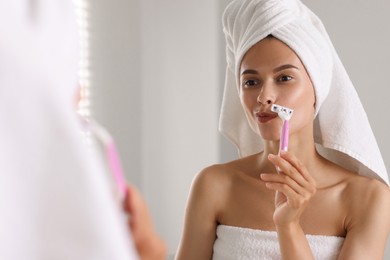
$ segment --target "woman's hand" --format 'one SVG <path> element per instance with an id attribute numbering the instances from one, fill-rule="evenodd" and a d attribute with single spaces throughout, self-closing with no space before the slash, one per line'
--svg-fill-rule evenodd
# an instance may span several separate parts
<path id="1" fill-rule="evenodd" d="M 127 194 L 126 198 L 124 202 L 124 207 L 125 211 L 129 214 L 129 218 L 128 222 L 137 251 L 139 255 L 141 260 L 161 260 L 166 258 L 166 246 L 165 244 L 156 233 L 153 227 L 152 221 L 146 204 L 138 191 L 135 187 L 129 186 L 127 190 Z"/>
<path id="2" fill-rule="evenodd" d="M 307 206 L 310 200 L 316 194 L 316 184 L 304 165 L 294 156 L 287 152 L 282 152 L 280 156 L 278 156 L 271 154 L 268 157 L 269 161 L 275 165 L 278 170 L 278 174 L 273 173 L 271 174 L 261 174 L 261 179 L 264 181 L 267 188 L 276 191 L 275 204 L 275 211 L 273 217 L 274 222 L 277 227 L 289 227 L 293 224 L 299 225 L 300 217 Z"/>

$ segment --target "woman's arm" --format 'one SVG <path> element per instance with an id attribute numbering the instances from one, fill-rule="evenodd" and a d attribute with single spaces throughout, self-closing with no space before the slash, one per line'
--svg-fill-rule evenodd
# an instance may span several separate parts
<path id="1" fill-rule="evenodd" d="M 300 218 L 307 206 L 309 202 L 316 192 L 316 185 L 314 180 L 310 175 L 307 170 L 297 158 L 287 152 L 283 152 L 280 156 L 270 155 L 269 160 L 281 171 L 277 174 L 261 174 L 261 179 L 266 182 L 266 187 L 276 191 L 275 200 L 275 211 L 273 217 L 274 222 L 277 230 L 282 259 L 314 259 L 308 242 L 300 224 Z"/>
<path id="2" fill-rule="evenodd" d="M 383 256 L 390 228 L 390 188 L 376 180 L 366 180 L 353 183 L 346 192 L 345 200 L 345 204 L 348 209 L 348 215 L 346 222 L 347 235 L 340 253 L 339 259 L 345 260 L 349 259 L 358 260 L 364 260 L 368 259 L 373 260 L 378 259 L 383 259 Z"/>
<path id="3" fill-rule="evenodd" d="M 184 228 L 176 257 L 177 260 L 197 260 L 202 259 L 206 260 L 212 258 L 213 249 L 213 245 L 216 238 L 216 232 L 218 209 L 220 204 L 218 197 L 223 197 L 223 194 L 218 194 L 220 188 L 220 184 L 218 184 L 216 173 L 212 166 L 204 170 L 197 175 L 192 185 L 185 214 Z"/>

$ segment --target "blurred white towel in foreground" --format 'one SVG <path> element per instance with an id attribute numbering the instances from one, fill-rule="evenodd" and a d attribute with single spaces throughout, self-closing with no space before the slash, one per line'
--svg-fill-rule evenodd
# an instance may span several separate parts
<path id="1" fill-rule="evenodd" d="M 246 228 L 235 227 L 223 225 L 219 225 L 217 228 L 217 239 L 214 246 L 213 260 L 247 260 L 251 259 L 272 260 L 277 260 L 281 258 L 278 240 L 276 232 L 258 230 Z M 306 236 L 311 247 L 313 255 L 316 260 L 330 260 L 337 259 L 337 257 L 341 248 L 344 238 L 333 236 L 307 235 Z"/>
<path id="2" fill-rule="evenodd" d="M 80 127 L 73 101 L 77 85 L 78 41 L 74 8 L 70 0 L 13 0 L 0 2 L 0 180 L 0 259 L 25 260 L 98 259 L 137 259 L 120 206 L 113 196 L 102 162 L 84 146 L 81 138 Z"/>

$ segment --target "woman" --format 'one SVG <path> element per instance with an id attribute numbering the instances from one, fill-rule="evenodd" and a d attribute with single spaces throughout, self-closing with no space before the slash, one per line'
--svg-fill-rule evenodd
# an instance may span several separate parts
<path id="1" fill-rule="evenodd" d="M 235 0 L 226 8 L 224 15 L 224 32 L 226 37 L 228 66 L 220 126 L 222 133 L 236 144 L 242 157 L 238 160 L 206 168 L 196 176 L 190 193 L 182 238 L 176 259 L 382 259 L 390 226 L 390 195 L 386 170 L 374 137 L 359 99 L 338 57 L 320 20 L 300 2 L 293 0 L 265 1 Z M 295 109 L 290 122 L 290 143 L 288 152 L 279 152 L 279 139 L 282 122 L 271 110 L 273 103 Z"/>

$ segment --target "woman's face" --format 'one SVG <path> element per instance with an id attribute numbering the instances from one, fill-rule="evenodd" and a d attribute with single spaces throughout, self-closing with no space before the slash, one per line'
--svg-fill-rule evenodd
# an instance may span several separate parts
<path id="1" fill-rule="evenodd" d="M 240 68 L 240 99 L 243 106 L 249 123 L 254 131 L 262 136 L 265 140 L 278 140 L 280 136 L 280 130 L 282 122 L 276 113 L 271 112 L 271 108 L 272 104 L 276 104 L 290 108 L 294 110 L 293 116 L 290 121 L 290 134 L 296 133 L 300 130 L 308 126 L 312 126 L 313 119 L 315 111 L 315 96 L 313 86 L 304 66 L 296 54 L 284 43 L 273 37 L 267 37 L 256 44 L 247 52 L 242 60 Z"/>

